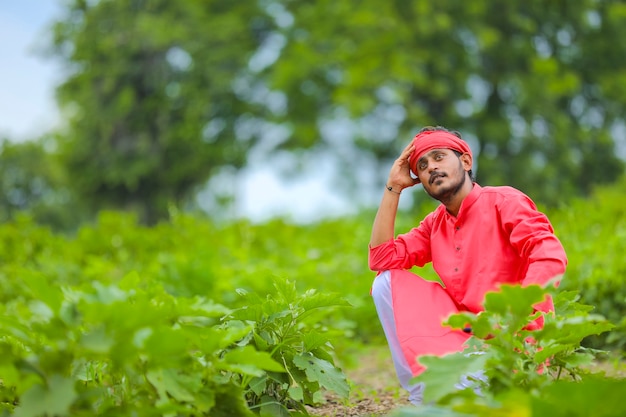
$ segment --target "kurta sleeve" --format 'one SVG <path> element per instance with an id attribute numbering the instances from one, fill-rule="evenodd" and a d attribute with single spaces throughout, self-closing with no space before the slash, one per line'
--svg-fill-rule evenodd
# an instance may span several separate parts
<path id="1" fill-rule="evenodd" d="M 520 196 L 509 200 L 502 205 L 500 213 L 502 217 L 504 227 L 509 231 L 510 241 L 521 257 L 526 260 L 527 269 L 521 284 L 525 286 L 536 284 L 544 287 L 552 280 L 564 274 L 567 263 L 566 253 L 561 243 L 555 235 L 553 228 L 545 214 L 538 211 L 534 203 L 526 196 L 522 194 Z M 553 300 L 549 299 L 535 305 L 534 309 L 545 312 L 553 311 Z M 537 323 L 541 327 L 541 323 Z"/>
<path id="2" fill-rule="evenodd" d="M 373 271 L 378 272 L 391 269 L 409 269 L 415 266 L 422 266 L 431 261 L 430 242 L 431 217 L 429 214 L 420 224 L 417 228 L 411 229 L 408 233 L 399 235 L 395 238 L 376 246 L 369 246 L 369 268 Z"/>

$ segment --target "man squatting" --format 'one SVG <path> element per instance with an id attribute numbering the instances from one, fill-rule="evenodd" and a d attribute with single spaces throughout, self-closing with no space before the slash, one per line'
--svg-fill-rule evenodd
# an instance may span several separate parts
<path id="1" fill-rule="evenodd" d="M 402 152 L 390 169 L 385 191 L 374 221 L 369 246 L 369 266 L 377 275 L 372 286 L 372 295 L 391 353 L 396 372 L 401 385 L 409 391 L 409 400 L 416 405 L 422 402 L 424 384 L 409 384 L 410 380 L 425 370 L 416 358 L 424 354 L 437 355 L 461 351 L 470 334 L 443 326 L 441 322 L 451 314 L 464 311 L 475 313 L 482 311 L 485 294 L 498 289 L 500 284 L 545 285 L 565 272 L 567 261 L 566 254 L 547 217 L 539 211 L 533 201 L 519 190 L 506 186 L 482 187 L 472 179 L 472 151 L 458 133 L 439 126 L 423 128 Z M 401 191 L 420 183 L 431 197 L 442 203 L 422 220 L 418 226 L 394 238 L 395 222 Z M 421 267 L 430 262 L 443 283 L 426 281 L 408 270 L 415 266 Z M 544 313 L 553 311 L 552 299 L 548 299 L 532 307 Z M 531 326 L 537 329 L 543 327 L 543 317 L 539 317 Z"/>

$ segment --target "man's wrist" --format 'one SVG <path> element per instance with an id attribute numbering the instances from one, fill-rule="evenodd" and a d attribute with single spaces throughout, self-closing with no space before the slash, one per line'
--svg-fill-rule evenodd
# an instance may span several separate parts
<path id="1" fill-rule="evenodd" d="M 394 188 L 395 187 L 388 185 L 390 184 L 386 184 L 385 187 L 389 192 L 400 195 L 402 190 L 402 189 L 398 187 Z"/>

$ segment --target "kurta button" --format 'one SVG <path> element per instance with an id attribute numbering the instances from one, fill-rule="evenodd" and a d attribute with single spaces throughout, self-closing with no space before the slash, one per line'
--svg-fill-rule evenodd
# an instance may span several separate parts
<path id="1" fill-rule="evenodd" d="M 454 271 L 457 272 L 458 272 L 458 268 L 454 268 Z"/>
<path id="2" fill-rule="evenodd" d="M 460 247 L 456 247 L 456 250 L 459 251 L 460 251 L 461 248 Z"/>
<path id="3" fill-rule="evenodd" d="M 457 231 L 460 230 L 460 226 L 456 226 L 456 229 Z"/>

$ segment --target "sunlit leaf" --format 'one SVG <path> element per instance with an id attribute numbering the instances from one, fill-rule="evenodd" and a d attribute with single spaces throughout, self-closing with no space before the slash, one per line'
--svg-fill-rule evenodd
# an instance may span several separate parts
<path id="1" fill-rule="evenodd" d="M 53 375 L 49 380 L 47 385 L 35 385 L 21 396 L 20 401 L 20 405 L 15 409 L 14 416 L 19 417 L 38 417 L 44 415 L 68 415 L 70 407 L 77 397 L 77 394 L 74 388 L 74 380 L 57 375 Z"/>
<path id="2" fill-rule="evenodd" d="M 336 368 L 331 363 L 308 354 L 294 356 L 294 364 L 304 371 L 310 380 L 319 382 L 319 384 L 325 388 L 333 391 L 345 398 L 347 398 L 349 394 L 349 387 L 344 375 Z"/>
<path id="3" fill-rule="evenodd" d="M 558 381 L 544 389 L 541 397 L 534 398 L 532 402 L 533 416 L 570 417 L 584 417 L 588 416 L 601 417 L 626 416 L 626 402 L 624 402 L 623 394 L 626 390 L 626 380 L 598 379 L 593 378 L 579 382 Z"/>
<path id="4" fill-rule="evenodd" d="M 284 367 L 273 359 L 269 353 L 261 351 L 257 351 L 251 346 L 245 346 L 245 347 L 227 352 L 224 356 L 223 360 L 233 366 L 241 368 L 244 366 L 248 366 L 248 373 L 259 376 L 258 371 L 263 370 L 277 372 L 283 372 L 285 371 Z M 257 369 L 251 372 L 255 368 Z"/>
<path id="5" fill-rule="evenodd" d="M 427 403 L 435 402 L 449 394 L 459 390 L 457 386 L 463 377 L 480 371 L 484 371 L 485 364 L 488 358 L 488 354 L 476 354 L 468 355 L 461 353 L 455 353 L 439 357 L 433 356 L 423 356 L 419 358 L 420 363 L 424 365 L 426 369 L 422 374 L 412 380 L 412 383 L 417 382 L 423 382 L 426 387 L 424 391 L 424 402 Z"/>
<path id="6" fill-rule="evenodd" d="M 196 398 L 195 393 L 201 388 L 202 384 L 201 376 L 185 374 L 179 370 L 169 369 L 155 369 L 147 372 L 146 377 L 151 384 L 156 388 L 162 401 L 166 401 L 169 395 L 179 401 L 188 402 L 194 402 Z"/>

